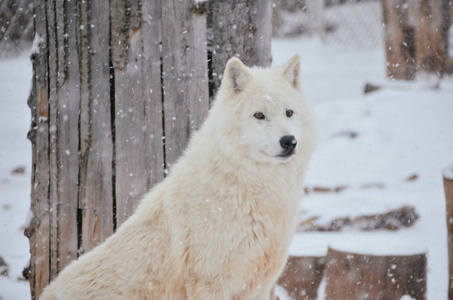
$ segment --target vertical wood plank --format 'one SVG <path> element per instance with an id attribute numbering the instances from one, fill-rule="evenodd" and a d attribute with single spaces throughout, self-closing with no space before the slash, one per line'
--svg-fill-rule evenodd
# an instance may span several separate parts
<path id="1" fill-rule="evenodd" d="M 79 2 L 79 24 L 78 28 L 81 39 L 79 46 L 81 53 L 81 103 L 80 127 L 81 135 L 81 150 L 80 185 L 79 203 L 82 216 L 82 235 L 81 242 L 82 252 L 90 250 L 103 241 L 113 233 L 112 167 L 113 151 L 111 116 L 110 93 L 109 46 L 109 32 L 110 28 L 109 19 L 110 9 L 108 0 L 94 1 Z"/>
<path id="2" fill-rule="evenodd" d="M 224 71 L 226 63 L 232 56 L 238 56 L 247 66 L 257 66 L 266 67 L 270 66 L 272 61 L 271 50 L 272 22 L 271 24 L 272 12 L 271 1 L 259 1 L 249 0 L 245 1 L 237 0 L 231 1 L 209 0 L 208 26 L 212 31 L 212 78 L 214 93 L 218 90 Z"/>
<path id="3" fill-rule="evenodd" d="M 112 30 L 112 36 L 117 36 L 118 44 L 113 47 L 113 57 L 117 56 L 115 50 L 119 52 L 118 59 L 114 59 L 113 64 L 115 75 L 115 140 L 116 182 L 115 186 L 116 192 L 116 209 L 118 226 L 124 222 L 133 212 L 138 203 L 139 197 L 143 195 L 147 189 L 146 185 L 147 181 L 146 148 L 150 146 L 144 143 L 147 124 L 145 123 L 146 113 L 145 107 L 148 105 L 145 100 L 143 91 L 144 83 L 142 78 L 143 64 L 143 43 L 141 23 L 137 1 L 128 6 L 126 1 L 114 1 L 118 4 L 116 9 L 112 9 L 112 27 L 121 30 Z M 123 49 L 125 54 L 120 53 Z"/>
<path id="4" fill-rule="evenodd" d="M 245 40 L 244 51 L 245 61 L 251 66 L 269 67 L 272 62 L 271 48 L 272 28 L 272 24 L 271 20 L 272 16 L 272 7 L 271 1 L 262 1 L 248 0 L 247 3 L 249 16 L 248 33 Z M 320 4 L 322 2 L 318 0 Z"/>
<path id="5" fill-rule="evenodd" d="M 430 72 L 438 72 L 439 75 L 443 74 L 449 57 L 446 51 L 448 47 L 443 35 L 444 31 L 445 21 L 443 14 L 443 1 L 429 0 L 418 0 L 415 8 L 416 14 L 410 17 L 410 19 L 415 21 L 415 43 L 416 47 L 415 56 L 415 62 L 418 68 Z"/>
<path id="6" fill-rule="evenodd" d="M 453 300 L 453 165 L 450 165 L 443 170 L 443 178 L 444 186 L 446 201 L 446 218 L 447 230 L 448 252 L 449 278 L 448 299 Z"/>
<path id="7" fill-rule="evenodd" d="M 207 113 L 209 100 L 207 85 L 207 58 L 206 37 L 205 16 L 194 13 L 192 9 L 192 1 L 186 0 L 178 1 L 171 0 L 162 2 L 162 38 L 164 111 L 165 155 L 167 168 L 171 168 L 186 146 L 192 131 L 197 129 Z"/>
<path id="8" fill-rule="evenodd" d="M 115 121 L 116 201 L 117 225 L 122 224 L 134 211 L 138 204 L 141 197 L 152 185 L 163 178 L 162 115 L 161 85 L 160 78 L 160 42 L 159 37 L 160 23 L 160 3 L 149 4 L 146 0 L 142 3 L 135 2 L 128 6 L 126 1 L 114 1 L 115 7 L 112 11 L 112 46 L 113 65 L 115 73 Z"/>
<path id="9" fill-rule="evenodd" d="M 247 1 L 241 1 L 237 0 L 231 1 L 209 0 L 208 25 L 212 32 L 212 76 L 214 95 L 220 86 L 226 63 L 232 56 L 237 56 L 249 66 L 249 62 L 245 60 L 244 46 L 246 42 L 245 40 L 249 33 L 248 28 L 248 14 Z M 231 18 L 232 14 L 236 18 Z"/>
<path id="10" fill-rule="evenodd" d="M 415 64 L 411 52 L 414 46 L 413 36 L 414 32 L 409 27 L 404 31 L 402 27 L 404 24 L 400 23 L 400 20 L 407 20 L 407 0 L 382 0 L 384 24 L 384 30 L 386 58 L 387 74 L 388 77 L 394 79 L 415 79 Z"/>
<path id="11" fill-rule="evenodd" d="M 35 19 L 35 32 L 39 50 L 32 54 L 33 70 L 32 89 L 29 101 L 32 114 L 32 122 L 31 129 L 28 136 L 32 143 L 32 176 L 31 209 L 33 216 L 32 220 L 25 232 L 29 238 L 31 258 L 30 267 L 30 285 L 32 298 L 35 299 L 42 293 L 43 288 L 47 285 L 50 278 L 50 264 L 49 259 L 50 235 L 49 228 L 50 224 L 49 211 L 49 156 L 48 149 L 49 133 L 48 118 L 49 120 L 48 107 L 47 36 L 46 13 L 45 1 L 41 0 L 35 0 L 35 11 L 37 16 Z"/>
<path id="12" fill-rule="evenodd" d="M 164 176 L 164 165 L 163 130 L 163 117 L 161 69 L 161 43 L 162 39 L 161 24 L 161 0 L 156 0 L 152 1 L 142 1 L 142 18 L 143 54 L 143 75 L 142 80 L 144 81 L 143 92 L 146 99 L 145 114 L 145 123 L 147 126 L 145 132 L 145 144 L 149 145 L 144 154 L 148 168 L 149 175 L 147 178 L 147 187 L 150 188 L 155 184 L 163 180 Z"/>
<path id="13" fill-rule="evenodd" d="M 57 185 L 59 173 L 57 158 L 58 153 L 57 128 L 57 107 L 58 103 L 57 92 L 58 70 L 58 44 L 56 32 L 57 25 L 56 22 L 56 1 L 46 1 L 47 29 L 48 37 L 47 41 L 48 53 L 48 80 L 49 92 L 48 96 L 49 120 L 49 193 L 50 217 L 50 280 L 56 277 L 58 270 L 57 262 L 58 260 L 58 202 Z"/>
<path id="14" fill-rule="evenodd" d="M 58 60 L 57 85 L 58 89 L 57 98 L 57 147 L 58 175 L 57 182 L 58 208 L 57 255 L 57 267 L 58 273 L 73 260 L 77 259 L 78 241 L 77 219 L 78 199 L 78 185 L 79 163 L 78 157 L 79 137 L 78 127 L 80 103 L 80 89 L 79 58 L 76 45 L 77 41 L 76 30 L 77 5 L 76 1 L 56 1 L 56 16 L 58 47 Z"/>

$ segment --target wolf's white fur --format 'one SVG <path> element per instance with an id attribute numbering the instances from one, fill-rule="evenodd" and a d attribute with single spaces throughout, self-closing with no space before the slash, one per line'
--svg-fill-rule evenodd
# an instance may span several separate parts
<path id="1" fill-rule="evenodd" d="M 137 211 L 107 241 L 68 266 L 44 292 L 40 299 L 269 299 L 270 291 L 284 266 L 298 211 L 298 204 L 302 194 L 302 184 L 308 161 L 314 147 L 315 133 L 312 114 L 300 91 L 299 84 L 299 58 L 296 56 L 284 66 L 274 69 L 247 68 L 235 57 L 227 63 L 223 82 L 214 105 L 200 131 L 195 134 L 181 159 L 173 167 L 170 175 L 145 196 Z M 280 138 L 291 134 L 298 140 L 294 155 L 281 157 Z M 266 119 L 260 120 L 253 116 L 257 112 L 262 112 Z M 294 112 L 290 118 L 286 114 L 287 109 Z"/>

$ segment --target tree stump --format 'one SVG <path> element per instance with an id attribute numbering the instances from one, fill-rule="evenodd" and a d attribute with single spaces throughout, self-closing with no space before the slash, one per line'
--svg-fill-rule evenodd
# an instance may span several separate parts
<path id="1" fill-rule="evenodd" d="M 425 254 L 405 256 L 377 256 L 343 252 L 331 249 L 328 252 L 326 266 L 326 299 L 331 300 L 357 300 L 370 299 L 374 300 L 399 299 L 405 295 L 408 295 L 417 300 L 426 300 L 426 268 L 427 260 Z"/>

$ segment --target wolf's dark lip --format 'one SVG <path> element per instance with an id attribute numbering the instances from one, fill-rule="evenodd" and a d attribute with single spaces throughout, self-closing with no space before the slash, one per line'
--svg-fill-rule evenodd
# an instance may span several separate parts
<path id="1" fill-rule="evenodd" d="M 287 158 L 291 156 L 295 153 L 295 149 L 293 149 L 291 150 L 286 152 L 282 152 L 282 153 L 278 155 L 278 157 Z"/>

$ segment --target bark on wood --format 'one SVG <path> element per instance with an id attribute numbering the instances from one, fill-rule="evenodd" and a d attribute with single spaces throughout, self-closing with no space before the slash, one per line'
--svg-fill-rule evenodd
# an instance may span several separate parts
<path id="1" fill-rule="evenodd" d="M 41 39 L 39 43 L 39 50 L 32 55 L 33 67 L 33 71 L 32 88 L 29 100 L 29 104 L 32 114 L 32 118 L 31 129 L 28 136 L 32 143 L 32 175 L 31 210 L 33 217 L 31 222 L 25 233 L 29 237 L 31 258 L 30 271 L 30 277 L 29 277 L 32 296 L 36 295 L 40 295 L 43 289 L 47 284 L 50 278 L 49 231 L 50 222 L 49 211 L 49 171 L 50 173 L 48 146 L 49 148 L 48 97 L 47 92 L 48 88 L 47 65 L 48 61 L 46 39 L 47 41 L 46 13 L 45 0 L 36 0 L 35 10 L 38 15 L 35 19 L 35 32 Z"/>
<path id="2" fill-rule="evenodd" d="M 373 299 L 379 300 L 390 299 L 400 299 L 403 295 L 408 295 L 415 299 L 426 299 L 426 254 L 406 256 L 376 256 L 342 252 L 331 249 L 329 249 L 327 257 L 326 278 L 326 299 L 338 300 Z"/>
<path id="3" fill-rule="evenodd" d="M 165 147 L 165 158 L 167 170 L 174 164 L 186 146 L 191 133 L 198 129 L 208 112 L 209 104 L 207 69 L 207 63 L 206 33 L 206 19 L 204 15 L 196 14 L 193 10 L 192 1 L 188 0 L 177 1 L 176 0 L 162 1 L 162 46 L 164 115 Z"/>
<path id="4" fill-rule="evenodd" d="M 443 172 L 443 179 L 445 192 L 446 202 L 446 212 L 448 240 L 448 246 L 449 268 L 449 282 L 448 299 L 453 300 L 453 165 L 452 165 L 445 168 Z"/>
<path id="5" fill-rule="evenodd" d="M 384 20 L 384 25 L 385 42 L 387 62 L 387 74 L 389 78 L 402 79 L 406 79 L 410 80 L 415 78 L 417 71 L 435 72 L 440 76 L 446 72 L 451 72 L 452 62 L 448 55 L 447 33 L 451 22 L 451 17 L 447 9 L 449 1 L 441 0 L 382 0 Z"/>
<path id="6" fill-rule="evenodd" d="M 271 44 L 272 26 L 271 22 L 272 12 L 271 1 L 255 1 L 251 0 L 243 1 L 236 0 L 232 1 L 210 0 L 209 3 L 208 26 L 210 29 L 210 38 L 212 42 L 211 84 L 212 96 L 216 93 L 220 85 L 225 66 L 228 59 L 234 56 L 239 57 L 247 66 L 257 66 L 266 67 L 270 66 L 272 61 L 271 50 Z"/>
<path id="7" fill-rule="evenodd" d="M 289 256 L 285 269 L 278 280 L 278 284 L 286 290 L 292 299 L 315 300 L 318 298 L 318 289 L 324 274 L 326 259 L 325 257 L 303 257 Z"/>

